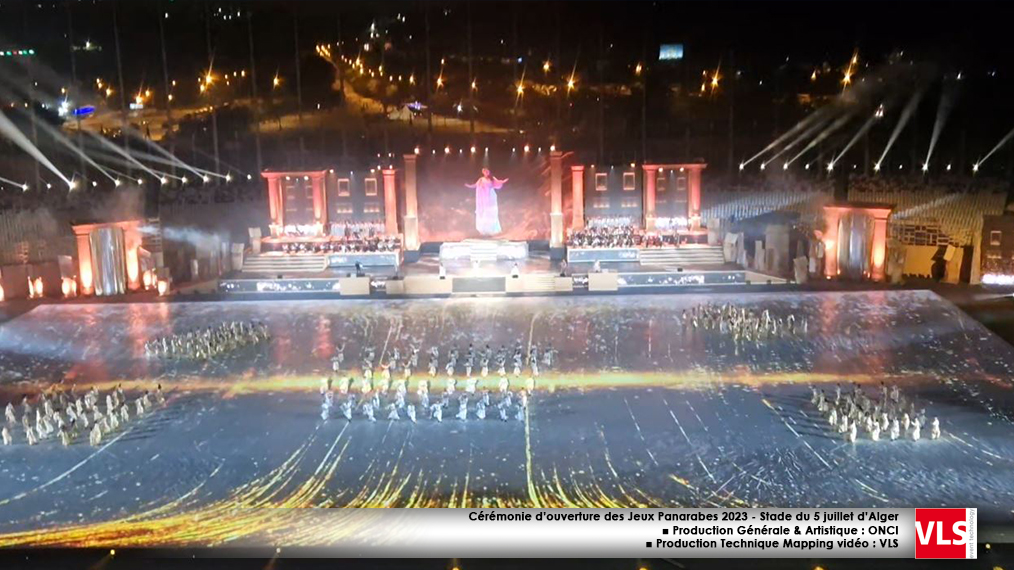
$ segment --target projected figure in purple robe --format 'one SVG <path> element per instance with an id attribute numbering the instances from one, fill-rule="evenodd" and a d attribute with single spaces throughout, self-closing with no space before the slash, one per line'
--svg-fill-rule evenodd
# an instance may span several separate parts
<path id="1" fill-rule="evenodd" d="M 475 189 L 475 201 L 476 229 L 480 234 L 489 236 L 501 233 L 501 228 L 498 213 L 497 192 L 509 179 L 498 179 L 492 176 L 489 169 L 483 168 L 481 177 L 473 184 L 465 184 L 466 187 Z"/>

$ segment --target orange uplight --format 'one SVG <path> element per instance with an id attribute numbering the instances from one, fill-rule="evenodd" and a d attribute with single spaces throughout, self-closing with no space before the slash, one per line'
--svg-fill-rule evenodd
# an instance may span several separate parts
<path id="1" fill-rule="evenodd" d="M 79 275 L 82 287 L 86 293 L 91 292 L 93 285 L 93 273 L 90 259 L 79 259 Z"/>
<path id="2" fill-rule="evenodd" d="M 29 298 L 39 298 L 43 297 L 44 293 L 44 289 L 43 282 L 41 277 L 37 277 L 33 280 L 30 276 L 28 279 L 29 293 Z"/>
<path id="3" fill-rule="evenodd" d="M 77 289 L 77 285 L 76 281 L 72 278 L 64 277 L 61 282 L 61 290 L 64 298 L 71 298 L 76 297 Z"/>
<path id="4" fill-rule="evenodd" d="M 168 293 L 169 287 L 168 280 L 162 279 L 158 281 L 157 290 L 159 296 L 164 296 Z"/>
<path id="5" fill-rule="evenodd" d="M 0 302 L 3 302 L 5 299 L 5 293 L 3 288 L 1 284 L 0 287 Z"/>
<path id="6" fill-rule="evenodd" d="M 145 290 L 149 290 L 152 286 L 152 274 L 150 269 L 142 274 L 142 280 L 143 286 Z"/>
<path id="7" fill-rule="evenodd" d="M 139 260 L 136 246 L 135 246 L 127 250 L 125 258 L 126 271 L 128 280 L 128 285 L 132 286 L 132 289 L 136 289 L 139 283 Z"/>

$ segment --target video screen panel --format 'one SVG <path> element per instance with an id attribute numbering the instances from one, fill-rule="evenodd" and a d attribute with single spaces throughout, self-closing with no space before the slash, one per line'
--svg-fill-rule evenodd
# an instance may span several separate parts
<path id="1" fill-rule="evenodd" d="M 515 241 L 548 239 L 550 230 L 549 154 L 519 152 L 497 156 L 479 150 L 474 159 L 465 148 L 463 157 L 455 151 L 448 156 L 437 156 L 419 161 L 417 186 L 420 241 L 425 242 L 447 242 L 468 239 L 498 239 Z"/>

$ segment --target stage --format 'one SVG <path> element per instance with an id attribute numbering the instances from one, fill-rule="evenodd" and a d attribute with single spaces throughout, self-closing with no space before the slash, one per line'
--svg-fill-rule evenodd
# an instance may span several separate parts
<path id="1" fill-rule="evenodd" d="M 357 530 L 312 524 L 304 509 L 340 507 L 757 507 L 971 506 L 979 508 L 980 530 L 1010 520 L 1014 426 L 1011 420 L 1014 349 L 940 297 L 923 291 L 759 294 L 380 301 L 300 301 L 45 305 L 0 325 L 0 361 L 5 371 L 0 396 L 5 403 L 60 381 L 82 393 L 93 385 L 106 391 L 120 382 L 131 396 L 162 382 L 169 402 L 96 449 L 79 439 L 67 449 L 52 440 L 28 447 L 18 432 L 14 446 L 0 447 L 0 545 L 128 547 L 158 545 L 328 545 Z M 386 421 L 320 419 L 318 388 L 337 343 L 346 343 L 347 363 L 355 368 L 365 346 L 375 347 L 381 360 L 394 348 L 438 345 L 444 356 L 452 346 L 514 345 L 515 341 L 558 349 L 557 364 L 542 374 L 524 419 Z M 895 383 L 943 426 L 941 440 L 844 442 L 809 404 L 810 384 L 829 391 L 855 382 L 874 393 L 882 382 Z M 675 323 L 680 313 L 702 303 L 730 303 L 752 310 L 791 311 L 809 318 L 810 336 L 738 345 L 712 332 L 689 332 Z M 267 323 L 275 340 L 202 363 L 146 360 L 143 341 L 158 335 L 251 318 Z M 493 377 L 480 381 L 480 388 L 496 386 Z M 443 372 L 433 390 L 443 390 Z M 416 377 L 408 388 L 415 399 Z"/>
<path id="2" fill-rule="evenodd" d="M 644 262 L 615 262 L 602 265 L 603 270 L 597 279 L 616 282 L 603 289 L 590 282 L 595 271 L 593 262 L 565 264 L 549 259 L 548 252 L 530 251 L 528 258 L 516 260 L 497 260 L 443 259 L 438 255 L 428 254 L 415 261 L 398 266 L 362 264 L 362 273 L 369 280 L 373 296 L 441 296 L 459 294 L 507 295 L 524 294 L 567 294 L 575 292 L 638 291 L 707 286 L 786 283 L 786 279 L 742 269 L 734 264 L 651 265 Z M 309 294 L 342 296 L 340 281 L 351 274 L 350 268 L 327 266 L 314 271 L 293 272 L 277 271 L 239 272 L 219 280 L 219 290 L 224 293 L 240 295 L 259 294 Z M 518 277 L 512 276 L 516 266 Z"/>

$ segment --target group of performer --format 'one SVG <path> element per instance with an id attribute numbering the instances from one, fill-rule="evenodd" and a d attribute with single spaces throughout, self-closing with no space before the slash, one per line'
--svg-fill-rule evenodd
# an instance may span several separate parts
<path id="1" fill-rule="evenodd" d="M 470 342 L 463 354 L 455 344 L 448 352 L 446 358 L 442 363 L 440 348 L 435 345 L 427 349 L 428 363 L 427 371 L 430 377 L 436 377 L 443 363 L 442 369 L 449 378 L 460 372 L 467 377 L 472 377 L 476 373 L 485 379 L 493 369 L 500 376 L 508 376 L 508 366 L 515 377 L 519 377 L 527 366 L 533 377 L 539 377 L 540 371 L 553 366 L 557 352 L 550 343 L 542 349 L 537 343 L 530 345 L 526 353 L 519 339 L 512 349 L 503 344 L 496 351 L 488 344 L 478 349 Z M 371 379 L 376 363 L 380 366 L 382 373 L 390 379 L 400 372 L 407 380 L 420 365 L 420 347 L 412 346 L 403 353 L 398 346 L 392 349 L 385 362 L 378 362 L 376 348 L 372 346 L 363 347 L 361 369 L 365 378 Z M 341 342 L 336 348 L 332 361 L 332 370 L 337 373 L 343 368 L 345 343 Z"/>
<path id="2" fill-rule="evenodd" d="M 384 376 L 374 381 L 364 376 L 357 381 L 346 375 L 335 382 L 332 378 L 322 378 L 321 391 L 321 418 L 326 421 L 332 418 L 336 407 L 341 416 L 348 421 L 358 416 L 370 421 L 376 421 L 378 415 L 392 421 L 405 419 L 413 422 L 426 418 L 442 423 L 445 415 L 464 421 L 473 418 L 481 420 L 491 417 L 506 421 L 513 419 L 523 421 L 535 383 L 534 377 L 528 377 L 525 388 L 512 390 L 508 376 L 500 376 L 496 395 L 486 389 L 479 389 L 477 377 L 468 379 L 463 390 L 459 391 L 456 378 L 447 378 L 443 392 L 431 396 L 429 379 L 418 379 L 415 397 L 408 394 L 410 379 L 400 378 L 392 381 Z"/>
<path id="3" fill-rule="evenodd" d="M 678 247 L 688 238 L 682 238 L 678 230 L 685 227 L 685 219 L 683 224 L 669 223 L 672 219 L 657 217 L 655 229 L 651 231 L 644 230 L 625 217 L 595 218 L 589 220 L 587 226 L 583 229 L 571 231 L 568 236 L 566 245 L 570 247 L 591 248 L 628 248 L 632 247 L 647 248 Z"/>
<path id="4" fill-rule="evenodd" d="M 348 421 L 358 414 L 373 422 L 379 413 L 391 420 L 406 418 L 413 422 L 425 416 L 439 422 L 443 420 L 446 409 L 458 406 L 454 417 L 464 421 L 470 417 L 486 419 L 488 410 L 495 410 L 494 416 L 505 421 L 510 418 L 523 419 L 537 376 L 553 366 L 557 353 L 551 344 L 542 349 L 535 343 L 526 351 L 519 340 L 511 350 L 505 344 L 495 351 L 489 344 L 478 350 L 471 342 L 463 353 L 455 344 L 442 361 L 440 347 L 433 345 L 426 351 L 428 378 L 436 378 L 441 368 L 446 376 L 443 392 L 431 400 L 429 379 L 418 379 L 415 397 L 409 396 L 408 391 L 413 371 L 420 367 L 421 349 L 414 345 L 403 353 L 396 347 L 389 353 L 386 362 L 378 362 L 376 348 L 371 346 L 363 348 L 360 379 L 356 381 L 350 376 L 323 379 L 321 387 L 322 403 L 322 419 L 329 419 L 335 406 Z M 336 375 L 344 369 L 345 345 L 343 341 L 336 348 L 331 368 Z M 495 395 L 480 386 L 481 379 L 489 377 L 492 372 L 498 377 Z M 523 387 L 513 391 L 508 374 L 512 373 L 518 385 L 523 374 L 528 373 Z M 463 372 L 466 378 L 463 388 L 459 385 L 455 375 Z M 379 374 L 375 377 L 374 371 L 379 364 Z"/>
<path id="5" fill-rule="evenodd" d="M 567 240 L 567 247 L 595 248 L 613 248 L 638 247 L 642 245 L 644 235 L 642 231 L 632 225 L 617 226 L 589 227 L 584 229 L 571 231 Z"/>
<path id="6" fill-rule="evenodd" d="M 750 341 L 758 342 L 778 338 L 798 338 L 806 336 L 809 331 L 807 315 L 797 315 L 791 312 L 784 316 L 774 314 L 768 309 L 758 311 L 737 306 L 730 303 L 718 304 L 707 303 L 698 305 L 682 312 L 678 319 L 684 330 L 699 330 L 716 331 L 723 335 L 729 335 L 735 342 Z"/>
<path id="7" fill-rule="evenodd" d="M 317 240 L 301 242 L 284 242 L 277 247 L 282 253 L 293 254 L 306 253 L 310 254 L 337 253 L 389 252 L 399 250 L 401 245 L 399 237 L 386 235 L 372 236 L 351 235 L 351 236 L 332 237 L 326 240 Z"/>
<path id="8" fill-rule="evenodd" d="M 196 360 L 206 360 L 244 346 L 255 344 L 268 340 L 270 335 L 267 325 L 261 322 L 250 322 L 232 321 L 218 326 L 192 330 L 186 333 L 166 336 L 147 341 L 144 346 L 145 353 L 149 358 Z"/>
<path id="9" fill-rule="evenodd" d="M 889 388 L 882 382 L 878 393 L 871 398 L 857 382 L 850 390 L 843 390 L 840 384 L 836 385 L 833 397 L 826 395 L 823 390 L 812 388 L 811 402 L 827 420 L 831 428 L 844 436 L 847 441 L 855 443 L 861 432 L 874 441 L 885 439 L 893 441 L 903 438 L 909 438 L 916 442 L 922 438 L 922 432 L 928 420 L 924 409 L 917 411 L 915 403 L 905 398 L 896 385 Z M 940 420 L 935 416 L 929 424 L 929 438 L 934 440 L 941 438 Z"/>
<path id="10" fill-rule="evenodd" d="M 147 390 L 130 401 L 120 385 L 104 395 L 94 386 L 82 397 L 76 397 L 73 391 L 55 390 L 43 392 L 33 403 L 27 395 L 22 398 L 20 421 L 14 403 L 8 402 L 5 409 L 5 422 L 0 432 L 3 445 L 15 444 L 15 433 L 20 425 L 26 443 L 32 446 L 57 436 L 64 446 L 69 446 L 82 434 L 87 433 L 90 445 L 98 446 L 107 435 L 120 429 L 134 418 L 140 418 L 152 410 L 154 406 L 164 405 L 165 399 L 160 383 L 152 393 Z"/>

